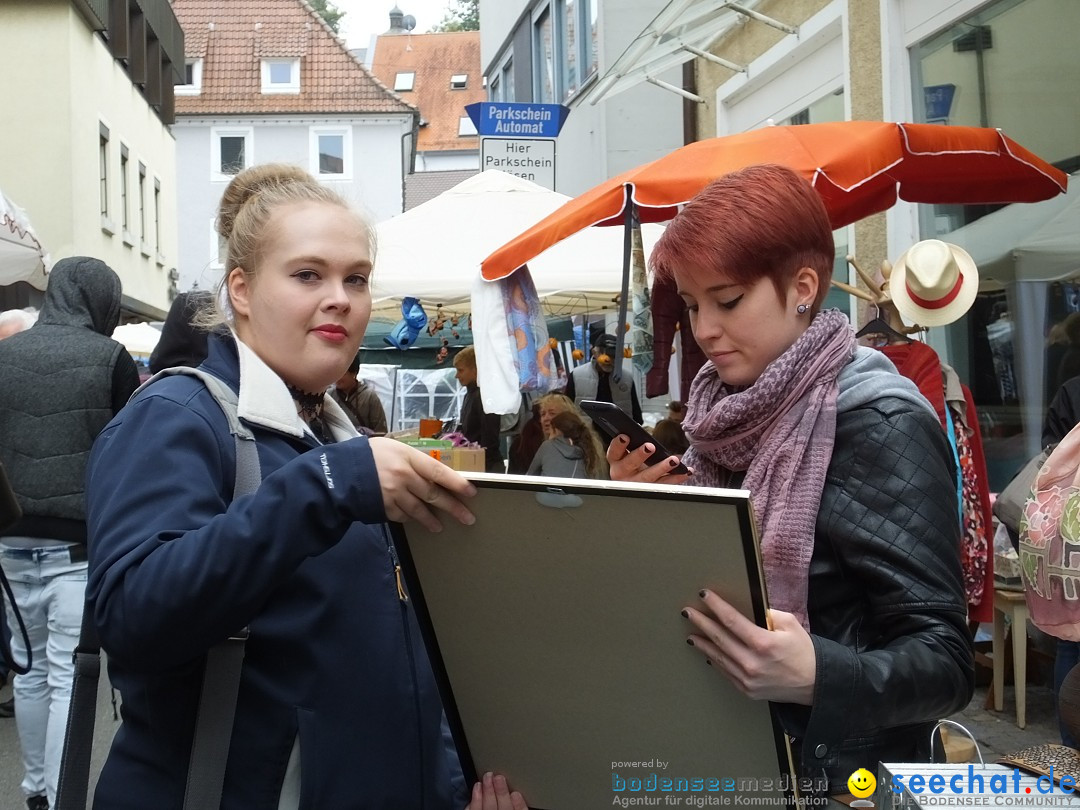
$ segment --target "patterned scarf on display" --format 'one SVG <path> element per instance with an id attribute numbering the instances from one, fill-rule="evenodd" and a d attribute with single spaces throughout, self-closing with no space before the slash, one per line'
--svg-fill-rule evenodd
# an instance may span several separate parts
<path id="1" fill-rule="evenodd" d="M 742 487 L 750 491 L 751 503 L 760 528 L 762 554 L 770 607 L 795 614 L 808 629 L 807 608 L 808 571 L 814 544 L 815 525 L 835 437 L 839 372 L 851 361 L 857 345 L 853 331 L 846 317 L 837 310 L 821 311 L 804 333 L 748 387 L 741 390 L 725 384 L 711 362 L 700 369 L 691 386 L 684 429 L 692 444 L 684 459 L 695 471 L 689 482 L 699 486 L 724 486 L 728 470 L 747 471 Z"/>

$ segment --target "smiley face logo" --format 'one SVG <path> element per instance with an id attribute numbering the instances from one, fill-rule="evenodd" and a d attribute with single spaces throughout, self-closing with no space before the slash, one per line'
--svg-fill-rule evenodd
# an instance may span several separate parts
<path id="1" fill-rule="evenodd" d="M 876 779 L 872 773 L 864 768 L 860 768 L 851 774 L 847 782 L 848 787 L 851 794 L 858 798 L 863 799 L 871 795 L 876 790 Z"/>

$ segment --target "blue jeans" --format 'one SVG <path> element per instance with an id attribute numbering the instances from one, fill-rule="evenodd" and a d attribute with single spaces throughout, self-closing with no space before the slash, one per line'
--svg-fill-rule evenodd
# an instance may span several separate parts
<path id="1" fill-rule="evenodd" d="M 49 546 L 34 548 L 13 547 L 0 543 L 0 564 L 11 585 L 16 604 L 27 630 L 33 659 L 31 669 L 26 675 L 16 675 L 13 684 L 17 726 L 25 771 L 22 788 L 26 796 L 47 795 L 50 806 L 54 804 L 74 672 L 73 653 L 80 635 L 87 575 L 84 546 Z M 17 661 L 26 662 L 26 644 L 9 605 L 8 622 L 12 632 L 12 651 Z"/>
<path id="2" fill-rule="evenodd" d="M 9 633 L 6 620 L 6 610 L 0 613 L 0 649 L 7 649 L 9 642 L 10 633 Z M 6 683 L 8 679 L 9 671 L 2 652 L 0 652 L 0 683 Z M 6 593 L 2 598 L 6 602 Z"/>
<path id="3" fill-rule="evenodd" d="M 1060 693 L 1062 683 L 1072 668 L 1080 662 L 1080 642 L 1058 640 L 1056 653 L 1054 675 L 1054 684 L 1055 706 Z M 1059 726 L 1062 742 L 1065 746 L 1077 747 L 1076 741 L 1060 721 L 1060 711 L 1059 713 Z"/>

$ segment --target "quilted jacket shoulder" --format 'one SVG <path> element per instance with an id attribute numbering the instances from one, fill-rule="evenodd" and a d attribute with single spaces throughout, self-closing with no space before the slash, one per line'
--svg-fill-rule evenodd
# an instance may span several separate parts
<path id="1" fill-rule="evenodd" d="M 878 762 L 928 760 L 931 725 L 967 704 L 974 689 L 973 652 L 966 625 L 966 606 L 959 559 L 960 529 L 954 466 L 945 435 L 931 412 L 899 399 L 886 397 L 838 415 L 835 446 L 822 497 L 809 576 L 808 609 L 817 662 L 817 683 L 813 707 L 785 707 L 781 714 L 789 733 L 794 736 L 800 775 L 812 779 L 828 778 L 830 792 L 846 792 L 847 777 L 860 766 L 875 770 Z"/>

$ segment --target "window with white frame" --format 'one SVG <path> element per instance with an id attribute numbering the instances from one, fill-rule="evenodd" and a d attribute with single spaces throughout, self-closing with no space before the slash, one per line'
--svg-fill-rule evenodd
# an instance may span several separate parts
<path id="1" fill-rule="evenodd" d="M 218 232 L 216 219 L 210 220 L 210 241 L 209 252 L 210 260 L 208 263 L 210 269 L 224 271 L 228 255 L 228 243 Z"/>
<path id="2" fill-rule="evenodd" d="M 121 143 L 120 148 L 120 174 L 119 178 L 120 190 L 121 212 L 121 226 L 125 240 L 129 239 L 130 235 L 129 202 L 128 190 L 129 188 L 129 151 L 127 146 Z"/>
<path id="3" fill-rule="evenodd" d="M 268 94 L 278 93 L 291 94 L 300 93 L 300 59 L 262 59 L 261 73 L 262 77 L 262 94 Z"/>
<path id="4" fill-rule="evenodd" d="M 396 73 L 394 85 L 394 91 L 401 92 L 411 91 L 414 89 L 415 75 L 415 71 L 404 71 Z"/>
<path id="5" fill-rule="evenodd" d="M 253 133 L 251 128 L 211 128 L 211 150 L 212 154 L 211 177 L 215 180 L 228 180 L 253 163 Z"/>
<path id="6" fill-rule="evenodd" d="M 463 137 L 466 136 L 477 136 L 478 132 L 476 127 L 472 120 L 469 116 L 462 116 L 459 120 L 459 128 L 458 135 Z"/>
<path id="7" fill-rule="evenodd" d="M 109 173 L 110 151 L 110 129 L 99 121 L 99 180 L 100 214 L 103 219 L 108 219 L 110 213 L 109 198 Z"/>
<path id="8" fill-rule="evenodd" d="M 185 80 L 184 84 L 176 85 L 174 91 L 176 95 L 198 95 L 201 91 L 203 60 L 200 58 L 185 59 Z"/>
<path id="9" fill-rule="evenodd" d="M 140 161 L 138 164 L 138 174 L 137 201 L 139 213 L 139 238 L 142 246 L 145 248 L 148 242 L 147 237 L 146 202 L 146 166 Z"/>
<path id="10" fill-rule="evenodd" d="M 154 245 L 158 257 L 163 257 L 161 238 L 161 184 L 160 179 L 154 178 Z"/>
<path id="11" fill-rule="evenodd" d="M 450 79 L 450 90 L 459 90 L 466 89 L 467 85 L 467 74 L 453 74 Z"/>
<path id="12" fill-rule="evenodd" d="M 311 158 L 310 163 L 312 173 L 322 179 L 348 179 L 352 177 L 352 131 L 350 127 L 310 127 Z"/>

